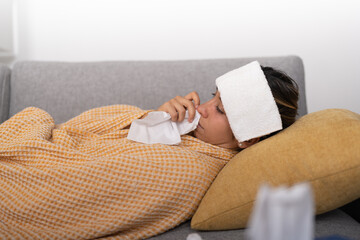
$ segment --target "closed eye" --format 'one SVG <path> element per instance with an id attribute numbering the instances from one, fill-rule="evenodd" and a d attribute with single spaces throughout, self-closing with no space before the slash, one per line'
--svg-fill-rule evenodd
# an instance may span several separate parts
<path id="1" fill-rule="evenodd" d="M 216 109 L 219 113 L 224 114 L 224 112 L 217 106 L 216 105 Z"/>

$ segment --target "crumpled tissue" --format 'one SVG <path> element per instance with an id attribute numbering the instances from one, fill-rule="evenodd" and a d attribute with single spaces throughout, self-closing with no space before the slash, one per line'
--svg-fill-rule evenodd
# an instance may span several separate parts
<path id="1" fill-rule="evenodd" d="M 181 141 L 181 136 L 195 130 L 197 126 L 201 116 L 197 111 L 193 120 L 191 123 L 188 120 L 188 111 L 186 111 L 185 118 L 182 122 L 172 122 L 170 114 L 162 111 L 155 111 L 149 113 L 145 118 L 141 119 L 134 120 L 131 125 L 129 131 L 127 138 L 134 141 L 143 143 L 150 144 L 160 143 L 170 145 L 178 145 Z"/>

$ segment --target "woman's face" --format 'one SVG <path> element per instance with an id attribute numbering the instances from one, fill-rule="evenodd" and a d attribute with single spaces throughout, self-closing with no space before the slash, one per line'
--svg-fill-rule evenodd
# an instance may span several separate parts
<path id="1" fill-rule="evenodd" d="M 238 144 L 233 134 L 231 129 L 222 104 L 219 91 L 217 91 L 212 99 L 207 102 L 202 104 L 198 106 L 197 111 L 200 113 L 201 117 L 199 121 L 199 124 L 194 132 L 194 136 L 201 140 L 205 142 L 225 148 L 238 148 Z"/>

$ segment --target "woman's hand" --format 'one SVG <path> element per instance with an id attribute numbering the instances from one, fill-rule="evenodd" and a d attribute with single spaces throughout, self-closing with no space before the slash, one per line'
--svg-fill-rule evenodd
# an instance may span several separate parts
<path id="1" fill-rule="evenodd" d="M 168 112 L 171 116 L 171 120 L 175 122 L 181 122 L 184 120 L 186 111 L 187 109 L 189 115 L 188 122 L 192 122 L 195 116 L 196 109 L 200 103 L 200 99 L 196 91 L 190 93 L 183 97 L 179 96 L 177 96 L 169 101 L 165 103 L 156 110 L 161 111 Z"/>

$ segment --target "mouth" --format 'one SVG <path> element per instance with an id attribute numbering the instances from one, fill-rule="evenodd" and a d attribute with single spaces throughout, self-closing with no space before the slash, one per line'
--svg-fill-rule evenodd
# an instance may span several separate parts
<path id="1" fill-rule="evenodd" d="M 204 129 L 201 125 L 199 121 L 198 126 L 199 127 L 202 129 Z"/>

